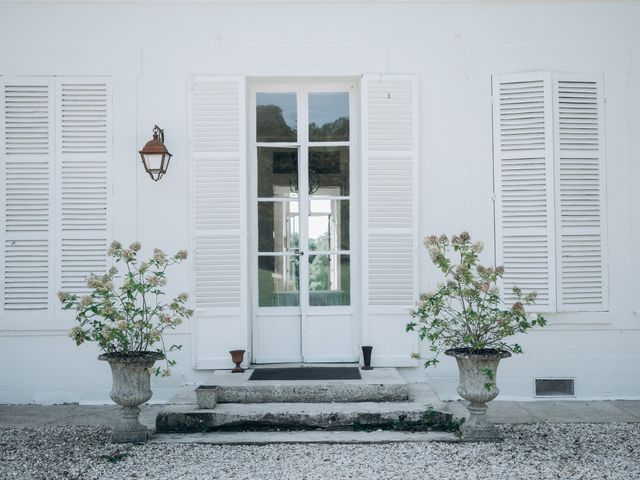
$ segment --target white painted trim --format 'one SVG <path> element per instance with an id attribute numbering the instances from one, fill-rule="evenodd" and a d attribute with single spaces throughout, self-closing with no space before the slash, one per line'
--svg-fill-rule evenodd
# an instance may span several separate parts
<path id="1" fill-rule="evenodd" d="M 251 320 L 249 302 L 249 281 L 248 240 L 249 233 L 248 218 L 248 210 L 247 159 L 247 134 L 246 130 L 247 120 L 247 80 L 246 76 L 239 76 L 238 79 L 240 92 L 239 93 L 239 125 L 240 137 L 239 141 L 240 155 L 240 229 L 240 233 L 241 247 L 240 254 L 242 278 L 244 279 L 241 283 L 241 308 L 240 317 L 241 323 L 244 318 L 245 353 L 244 362 L 249 363 L 252 355 L 251 331 L 250 324 Z"/>
<path id="2" fill-rule="evenodd" d="M 258 356 L 254 358 L 253 363 L 266 365 L 270 364 L 289 363 L 300 363 L 298 364 L 306 363 L 301 361 L 301 357 L 297 356 L 280 356 L 262 357 Z"/>
<path id="3" fill-rule="evenodd" d="M 194 368 L 198 370 L 228 370 L 234 368 L 235 364 L 231 360 L 230 354 L 228 357 L 208 357 L 200 358 L 197 364 Z M 249 366 L 246 353 L 245 354 L 244 359 L 241 365 L 244 368 L 248 368 Z"/>
<path id="4" fill-rule="evenodd" d="M 195 201 L 194 174 L 195 170 L 194 163 L 194 146 L 193 131 L 194 127 L 193 110 L 193 95 L 195 76 L 190 76 L 187 80 L 187 153 L 188 195 L 189 220 L 188 225 L 188 234 L 189 248 L 188 252 L 189 264 L 189 294 L 195 307 L 195 243 Z M 197 351 L 197 346 L 196 342 L 198 325 L 197 318 L 197 314 L 194 307 L 194 314 L 190 320 L 191 331 L 190 340 L 190 348 L 191 363 L 194 369 L 198 369 Z"/>
<path id="5" fill-rule="evenodd" d="M 115 4 L 128 4 L 157 5 L 182 5 L 189 4 L 204 5 L 208 4 L 219 5 L 235 4 L 252 5 L 287 4 L 367 4 L 390 5 L 415 4 L 442 4 L 445 0 L 187 0 L 183 1 L 179 0 L 25 0 L 21 1 L 17 0 L 0 0 L 0 4 L 10 4 L 14 3 L 27 4 Z M 507 4 L 510 3 L 530 3 L 532 0 L 446 0 L 446 2 L 455 4 L 474 3 L 478 4 L 489 3 Z M 619 0 L 592 0 L 596 3 L 608 3 L 619 2 Z M 568 0 L 569 3 L 577 3 L 581 0 Z M 545 0 L 549 3 L 554 3 L 556 0 Z"/>
<path id="6" fill-rule="evenodd" d="M 359 359 L 355 356 L 326 356 L 328 357 L 320 356 L 307 356 L 303 358 L 305 364 L 323 363 L 356 363 Z"/>
<path id="7" fill-rule="evenodd" d="M 360 230 L 361 234 L 360 276 L 361 280 L 361 299 L 362 301 L 361 312 L 362 317 L 361 324 L 362 345 L 371 345 L 371 334 L 370 307 L 368 299 L 368 289 L 369 285 L 368 272 L 368 238 L 367 240 L 368 228 L 367 222 L 368 214 L 368 160 L 369 156 L 368 141 L 368 103 L 369 83 L 366 75 L 362 75 L 360 96 L 361 126 L 360 132 L 361 140 L 361 147 L 360 188 L 361 192 L 360 196 L 361 202 Z"/>
<path id="8" fill-rule="evenodd" d="M 309 240 L 309 227 L 308 222 L 310 197 L 309 193 L 308 156 L 309 152 L 308 141 L 308 116 L 309 112 L 308 97 L 308 90 L 306 85 L 302 88 L 296 89 L 297 101 L 297 125 L 298 139 L 301 144 L 298 151 L 298 186 L 299 194 L 298 198 L 300 237 L 300 248 Z M 299 257 L 299 294 L 300 316 L 300 349 L 302 360 L 306 362 L 306 354 L 309 348 L 307 309 L 309 305 L 309 263 L 308 259 L 309 252 L 303 250 L 304 256 Z"/>
<path id="9" fill-rule="evenodd" d="M 412 103 L 413 132 L 412 133 L 413 143 L 412 147 L 413 161 L 413 233 L 413 256 L 415 260 L 414 264 L 413 279 L 413 293 L 412 298 L 417 301 L 419 294 L 419 277 L 418 262 L 419 254 L 418 250 L 422 242 L 419 238 L 419 190 L 420 158 L 419 143 L 420 135 L 419 124 L 420 120 L 419 113 L 419 105 L 420 99 L 418 79 L 418 75 L 411 75 L 413 96 Z M 416 360 L 411 363 L 416 364 Z"/>
<path id="10" fill-rule="evenodd" d="M 375 346 L 372 355 L 371 365 L 375 367 L 387 367 L 391 366 L 396 367 L 414 367 L 418 366 L 418 360 L 413 359 L 408 355 L 375 355 Z"/>

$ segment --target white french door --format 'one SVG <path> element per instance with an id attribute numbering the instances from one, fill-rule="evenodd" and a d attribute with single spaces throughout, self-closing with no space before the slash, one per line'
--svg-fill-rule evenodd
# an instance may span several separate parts
<path id="1" fill-rule="evenodd" d="M 358 275 L 359 261 L 353 250 L 359 240 L 356 217 L 358 192 L 353 172 L 357 166 L 355 150 L 357 91 L 353 82 L 316 82 L 298 81 L 254 83 L 249 90 L 249 134 L 251 210 L 250 263 L 252 282 L 252 362 L 258 363 L 303 362 L 349 362 L 358 360 L 359 323 L 357 314 L 359 299 Z"/>

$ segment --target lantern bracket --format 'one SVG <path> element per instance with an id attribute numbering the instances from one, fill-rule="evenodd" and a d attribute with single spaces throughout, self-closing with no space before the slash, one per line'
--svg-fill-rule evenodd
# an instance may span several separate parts
<path id="1" fill-rule="evenodd" d="M 154 137 L 158 137 L 158 135 L 160 140 L 164 145 L 165 138 L 164 133 L 164 129 L 161 129 L 159 126 L 155 125 L 154 126 L 153 131 L 153 135 Z"/>

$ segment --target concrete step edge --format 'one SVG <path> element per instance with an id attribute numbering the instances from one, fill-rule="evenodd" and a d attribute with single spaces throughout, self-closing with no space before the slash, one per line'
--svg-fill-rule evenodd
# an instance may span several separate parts
<path id="1" fill-rule="evenodd" d="M 206 400 L 214 391 L 219 403 L 281 403 L 368 402 L 406 401 L 410 398 L 407 384 L 388 384 L 376 385 L 372 384 L 356 385 L 351 384 L 341 385 L 310 385 L 306 384 L 288 385 L 258 385 L 218 386 L 215 390 L 198 387 L 195 394 Z"/>
<path id="2" fill-rule="evenodd" d="M 222 432 L 178 434 L 174 433 L 168 434 L 154 434 L 150 439 L 150 443 L 174 443 L 178 444 L 191 443 L 222 445 L 249 445 L 282 444 L 317 443 L 330 444 L 381 444 L 405 442 L 410 443 L 439 442 L 460 442 L 459 438 L 454 433 L 440 432 L 405 432 L 383 431 L 364 432 L 320 431 L 306 431 L 302 432 Z"/>
<path id="3" fill-rule="evenodd" d="M 178 413 L 191 412 L 214 413 L 221 415 L 228 414 L 244 414 L 261 412 L 280 413 L 290 412 L 303 413 L 327 413 L 339 411 L 343 413 L 366 412 L 423 412 L 430 407 L 434 410 L 443 412 L 448 409 L 443 405 L 432 405 L 415 402 L 326 402 L 304 403 L 266 402 L 264 403 L 229 403 L 219 404 L 213 409 L 200 409 L 197 404 L 169 405 L 164 407 L 161 413 Z"/>
<path id="4" fill-rule="evenodd" d="M 325 405 L 318 404 L 313 408 L 306 408 L 296 405 L 286 408 L 271 404 L 266 406 L 262 404 L 246 408 L 239 406 L 228 408 L 221 406 L 215 409 L 200 409 L 183 406 L 165 409 L 156 416 L 156 432 L 161 433 L 192 433 L 225 430 L 229 431 L 289 429 L 295 430 L 332 429 L 376 429 L 380 428 L 406 430 L 422 426 L 426 407 L 419 405 L 409 405 L 401 409 L 377 405 L 353 406 L 349 409 L 340 404 L 333 404 L 330 409 Z M 435 410 L 430 420 L 439 423 L 450 421 L 452 414 L 439 410 Z"/>

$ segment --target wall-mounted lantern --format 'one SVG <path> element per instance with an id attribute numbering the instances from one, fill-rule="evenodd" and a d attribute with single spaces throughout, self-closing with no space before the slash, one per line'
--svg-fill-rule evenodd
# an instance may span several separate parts
<path id="1" fill-rule="evenodd" d="M 142 150 L 139 151 L 144 167 L 154 181 L 159 181 L 167 171 L 172 155 L 168 151 L 164 144 L 164 131 L 155 124 L 153 131 L 153 139 L 146 143 Z"/>

